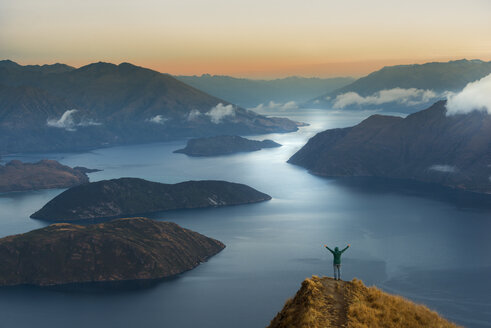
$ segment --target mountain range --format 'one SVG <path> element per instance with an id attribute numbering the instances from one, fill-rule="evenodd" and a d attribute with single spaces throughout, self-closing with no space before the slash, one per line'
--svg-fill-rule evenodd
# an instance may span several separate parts
<path id="1" fill-rule="evenodd" d="M 168 75 L 126 63 L 117 65 L 99 62 L 76 69 L 62 64 L 39 66 L 35 65 L 23 66 L 8 60 L 0 61 L 0 152 L 57 151 L 88 149 L 110 145 L 169 140 L 187 137 L 197 137 L 221 134 L 252 134 L 296 131 L 298 124 L 287 119 L 263 116 L 202 92 Z"/>
<path id="2" fill-rule="evenodd" d="M 349 84 L 356 79 L 349 77 L 321 78 L 309 78 L 293 76 L 285 78 L 269 80 L 258 80 L 217 75 L 204 74 L 200 76 L 176 76 L 177 79 L 198 89 L 241 106 L 248 108 L 256 107 L 261 105 L 267 109 L 271 107 L 276 108 L 292 108 L 297 104 L 305 102 L 324 92 L 329 92 Z"/>
<path id="3" fill-rule="evenodd" d="M 329 130 L 319 133 L 310 139 L 307 144 L 291 157 L 288 162 L 304 167 L 317 175 L 336 177 L 361 176 L 406 179 L 438 184 L 455 188 L 491 194 L 491 115 L 482 111 L 475 111 L 465 114 L 448 115 L 445 101 L 439 101 L 427 109 L 410 115 L 405 118 L 374 114 L 356 126 Z"/>
<path id="4" fill-rule="evenodd" d="M 479 60 L 464 60 L 448 61 L 450 62 L 434 62 L 422 64 L 389 66 L 381 69 L 333 91 L 328 90 L 323 94 L 303 104 L 303 106 L 336 109 L 378 109 L 411 113 L 426 108 L 438 100 L 445 98 L 448 93 L 460 91 L 469 83 L 480 79 L 491 73 L 491 63 Z"/>

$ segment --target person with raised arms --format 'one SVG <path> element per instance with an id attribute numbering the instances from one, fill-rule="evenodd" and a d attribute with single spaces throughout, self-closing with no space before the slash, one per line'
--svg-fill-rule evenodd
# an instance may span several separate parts
<path id="1" fill-rule="evenodd" d="M 340 280 L 340 279 L 341 257 L 342 253 L 346 251 L 350 246 L 350 244 L 348 244 L 345 248 L 341 250 L 337 247 L 334 248 L 334 250 L 331 249 L 326 245 L 323 246 L 330 251 L 333 255 L 334 280 Z"/>

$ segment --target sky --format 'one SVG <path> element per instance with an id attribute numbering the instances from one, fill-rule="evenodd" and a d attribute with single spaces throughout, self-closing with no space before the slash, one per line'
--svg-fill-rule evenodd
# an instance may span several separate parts
<path id="1" fill-rule="evenodd" d="M 103 61 L 115 63 L 127 62 L 176 75 L 199 75 L 204 73 L 259 78 L 272 78 L 292 75 L 328 77 L 335 76 L 361 76 L 387 65 L 405 64 L 452 60 L 461 58 L 491 60 L 491 0 L 405 0 L 203 0 L 0 0 L 0 59 L 10 59 L 22 64 L 42 64 L 60 62 L 79 67 L 92 62 Z"/>

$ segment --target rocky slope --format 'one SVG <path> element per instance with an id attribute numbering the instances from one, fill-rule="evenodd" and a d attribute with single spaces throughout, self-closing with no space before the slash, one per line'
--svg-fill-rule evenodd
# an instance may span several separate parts
<path id="1" fill-rule="evenodd" d="M 264 148 L 269 148 L 280 147 L 281 145 L 271 140 L 264 140 L 260 141 L 247 139 L 239 136 L 216 136 L 214 137 L 189 139 L 185 148 L 174 151 L 176 153 L 182 153 L 190 156 L 194 156 L 198 157 L 203 156 L 214 156 L 230 154 L 241 152 L 248 152 L 260 150 Z"/>
<path id="2" fill-rule="evenodd" d="M 157 183 L 135 178 L 122 178 L 118 179 L 99 181 L 78 186 L 68 189 L 50 201 L 42 208 L 30 217 L 34 218 L 55 221 L 61 221 L 128 216 L 169 210 L 214 207 L 244 204 L 266 201 L 272 198 L 268 195 L 260 192 L 246 185 L 221 181 L 190 181 L 174 184 Z"/>
<path id="3" fill-rule="evenodd" d="M 313 276 L 303 282 L 301 288 L 293 298 L 287 301 L 284 307 L 271 322 L 269 328 L 301 327 L 318 328 L 342 327 L 349 328 L 376 327 L 383 327 L 387 328 L 394 327 L 416 328 L 423 327 L 457 328 L 455 324 L 449 322 L 424 306 L 413 303 L 398 296 L 391 295 L 383 292 L 374 287 L 365 287 L 361 281 L 355 279 L 351 282 L 339 281 L 330 278 Z"/>
<path id="4" fill-rule="evenodd" d="M 158 279 L 176 275 L 193 268 L 222 250 L 226 246 L 218 241 L 181 227 L 172 222 L 158 222 L 144 218 L 118 219 L 107 223 L 84 226 L 63 223 L 55 224 L 23 234 L 10 236 L 0 239 L 0 286 L 5 286 L 26 284 L 43 286 L 73 283 L 123 281 L 129 280 Z"/>
<path id="5" fill-rule="evenodd" d="M 126 63 L 118 65 L 106 63 L 95 63 L 76 69 L 65 66 L 22 66 L 10 61 L 0 61 L 0 149 L 2 153 L 36 151 L 67 151 L 103 147 L 108 145 L 169 140 L 190 137 L 200 137 L 221 134 L 254 134 L 276 132 L 292 132 L 298 129 L 297 123 L 284 118 L 267 117 L 236 106 L 192 87 L 168 75 Z"/>
<path id="6" fill-rule="evenodd" d="M 0 192 L 20 191 L 44 189 L 59 188 L 66 188 L 90 182 L 86 174 L 95 171 L 81 167 L 71 168 L 53 160 L 43 160 L 36 163 L 23 163 L 17 160 L 13 160 L 4 165 L 0 165 Z"/>
<path id="7" fill-rule="evenodd" d="M 290 158 L 288 162 L 305 167 L 315 174 L 326 176 L 367 176 L 415 180 L 484 193 L 491 193 L 491 116 L 484 112 L 475 111 L 468 114 L 446 116 L 445 101 L 440 101 L 427 109 L 410 115 L 403 119 L 398 117 L 374 115 L 354 127 L 324 131 L 311 138 L 306 145 Z"/>

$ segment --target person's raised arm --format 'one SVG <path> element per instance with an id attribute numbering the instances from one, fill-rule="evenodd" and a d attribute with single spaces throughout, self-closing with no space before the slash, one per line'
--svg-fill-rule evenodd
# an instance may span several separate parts
<path id="1" fill-rule="evenodd" d="M 324 245 L 324 247 L 330 251 L 330 252 L 334 254 L 334 251 L 330 249 L 327 245 Z"/>
<path id="2" fill-rule="evenodd" d="M 342 253 L 350 247 L 350 244 L 348 244 L 342 251 L 341 249 L 341 253 Z"/>

